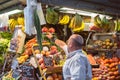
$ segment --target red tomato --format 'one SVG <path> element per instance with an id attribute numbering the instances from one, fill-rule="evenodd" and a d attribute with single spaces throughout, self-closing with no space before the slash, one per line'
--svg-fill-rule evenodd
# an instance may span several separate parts
<path id="1" fill-rule="evenodd" d="M 50 29 L 49 27 L 49 32 L 52 33 L 56 32 L 55 31 L 55 29 L 51 27 Z"/>
<path id="2" fill-rule="evenodd" d="M 43 27 L 42 30 L 42 32 L 48 32 L 48 28 L 47 27 Z"/>

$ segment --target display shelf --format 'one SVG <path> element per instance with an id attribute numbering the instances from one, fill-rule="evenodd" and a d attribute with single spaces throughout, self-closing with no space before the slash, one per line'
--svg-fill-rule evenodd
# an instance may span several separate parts
<path id="1" fill-rule="evenodd" d="M 105 52 L 114 51 L 114 52 L 118 50 L 116 49 L 86 49 L 86 51 L 94 51 L 101 52 Z"/>
<path id="2" fill-rule="evenodd" d="M 48 67 L 45 73 L 47 74 L 56 73 L 62 72 L 62 66 L 58 66 L 56 67 Z"/>

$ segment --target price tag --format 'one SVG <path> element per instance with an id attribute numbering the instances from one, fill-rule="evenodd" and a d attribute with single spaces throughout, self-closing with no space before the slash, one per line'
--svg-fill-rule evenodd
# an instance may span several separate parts
<path id="1" fill-rule="evenodd" d="M 20 70 L 14 70 L 12 76 L 12 77 L 16 79 L 20 77 L 21 76 L 21 72 L 23 71 Z"/>
<path id="2" fill-rule="evenodd" d="M 111 52 L 109 52 L 106 54 L 107 58 L 112 58 L 113 57 L 113 53 Z"/>
<path id="3" fill-rule="evenodd" d="M 21 66 L 22 74 L 23 77 L 34 78 L 34 70 L 33 66 L 26 65 L 22 65 L 24 66 Z"/>
<path id="4" fill-rule="evenodd" d="M 45 57 L 44 55 L 43 59 L 44 57 L 44 61 L 45 67 L 48 67 L 53 66 L 53 59 L 50 57 Z"/>
<path id="5" fill-rule="evenodd" d="M 13 59 L 11 67 L 14 71 L 16 69 L 18 65 L 18 61 L 15 59 Z"/>
<path id="6" fill-rule="evenodd" d="M 118 70 L 120 74 L 120 64 L 118 64 Z"/>

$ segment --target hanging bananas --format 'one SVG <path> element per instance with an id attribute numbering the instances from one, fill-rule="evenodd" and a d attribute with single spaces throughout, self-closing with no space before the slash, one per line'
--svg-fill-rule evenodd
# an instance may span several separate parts
<path id="1" fill-rule="evenodd" d="M 69 26 L 69 28 L 71 28 L 73 32 L 79 32 L 84 30 L 84 21 L 83 23 L 82 19 L 80 15 L 76 13 L 75 15 L 71 20 Z"/>
<path id="2" fill-rule="evenodd" d="M 47 8 L 46 11 L 46 19 L 47 23 L 52 24 L 57 24 L 59 19 L 58 13 L 55 12 L 53 8 Z"/>
<path id="3" fill-rule="evenodd" d="M 94 17 L 94 22 L 95 26 L 100 28 L 102 25 L 101 26 L 102 22 L 102 21 L 99 15 L 98 15 Z"/>
<path id="4" fill-rule="evenodd" d="M 24 18 L 22 17 L 18 17 L 17 20 L 13 19 L 9 19 L 9 28 L 11 32 L 15 32 L 14 31 L 16 25 L 21 25 L 22 27 L 22 31 L 24 31 Z"/>
<path id="5" fill-rule="evenodd" d="M 115 31 L 120 31 L 120 21 L 117 19 L 115 22 Z"/>
<path id="6" fill-rule="evenodd" d="M 10 19 L 9 22 L 9 28 L 11 32 L 14 32 L 15 26 L 19 24 L 18 23 L 17 20 L 13 19 Z"/>
<path id="7" fill-rule="evenodd" d="M 104 19 L 101 19 L 99 15 L 98 15 L 94 17 L 94 25 L 99 28 L 103 30 L 102 31 L 106 32 L 109 31 L 110 27 L 109 26 L 110 22 L 109 21 L 106 17 L 106 16 L 102 18 Z"/>
<path id="8" fill-rule="evenodd" d="M 69 23 L 70 19 L 69 15 L 64 15 L 62 19 L 60 20 L 58 24 L 65 25 Z"/>
<path id="9" fill-rule="evenodd" d="M 24 27 L 24 18 L 22 17 L 18 17 L 17 21 L 19 25 L 23 25 Z"/>

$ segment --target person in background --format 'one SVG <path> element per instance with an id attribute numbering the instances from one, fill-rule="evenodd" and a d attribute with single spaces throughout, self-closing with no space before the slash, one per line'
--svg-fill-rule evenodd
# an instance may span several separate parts
<path id="1" fill-rule="evenodd" d="M 65 63 L 63 67 L 63 74 L 64 80 L 92 80 L 92 73 L 91 66 L 86 56 L 82 51 L 82 48 L 84 41 L 82 37 L 83 36 L 81 36 L 77 34 L 72 34 L 74 35 L 71 35 L 67 42 L 67 45 L 64 41 L 57 39 L 55 41 L 56 45 L 57 45 L 65 51 L 67 57 Z"/>

